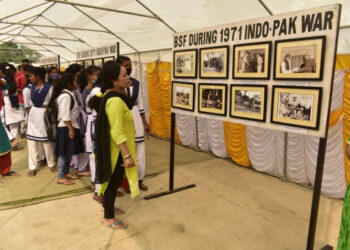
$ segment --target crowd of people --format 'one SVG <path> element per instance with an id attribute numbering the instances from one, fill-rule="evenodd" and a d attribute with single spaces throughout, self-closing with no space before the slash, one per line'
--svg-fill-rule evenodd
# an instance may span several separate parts
<path id="1" fill-rule="evenodd" d="M 34 177 L 40 173 L 40 167 L 47 165 L 51 172 L 57 174 L 57 184 L 64 185 L 74 185 L 76 180 L 84 176 L 91 176 L 91 183 L 94 193 L 93 199 L 103 204 L 104 212 L 104 218 L 102 224 L 114 229 L 122 229 L 128 226 L 115 218 L 115 213 L 125 213 L 114 207 L 116 197 L 125 195 L 117 190 L 122 185 L 126 193 L 131 193 L 131 197 L 137 196 L 140 189 L 145 191 L 149 188 L 142 182 L 145 175 L 145 142 L 144 133 L 150 130 L 144 112 L 141 86 L 137 80 L 131 77 L 132 67 L 130 58 L 121 55 L 116 61 L 108 61 L 101 68 L 91 65 L 86 68 L 78 64 L 72 64 L 62 74 L 55 66 L 48 69 L 31 66 L 28 60 L 23 60 L 17 71 L 14 66 L 6 62 L 0 63 L 0 108 L 1 112 L 0 127 L 0 175 L 5 176 L 20 176 L 16 172 L 11 170 L 11 150 L 19 150 L 18 137 L 26 138 L 28 149 L 28 177 Z M 57 121 L 55 126 L 49 128 L 46 121 L 48 112 L 55 115 Z M 53 140 L 49 130 L 55 129 L 55 135 Z"/>

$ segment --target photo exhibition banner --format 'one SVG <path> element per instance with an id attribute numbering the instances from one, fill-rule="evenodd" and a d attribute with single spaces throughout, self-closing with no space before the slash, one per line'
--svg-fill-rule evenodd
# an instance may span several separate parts
<path id="1" fill-rule="evenodd" d="M 338 4 L 319 8 L 294 12 L 212 27 L 173 34 L 173 70 L 171 108 L 172 112 L 212 118 L 254 126 L 321 137 L 325 136 L 327 124 L 327 113 L 329 108 L 340 15 L 341 5 Z"/>

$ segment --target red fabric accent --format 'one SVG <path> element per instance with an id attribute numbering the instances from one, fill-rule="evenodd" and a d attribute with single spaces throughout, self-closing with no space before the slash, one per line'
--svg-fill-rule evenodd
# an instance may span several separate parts
<path id="1" fill-rule="evenodd" d="M 27 78 L 25 76 L 23 72 L 19 72 L 18 74 L 17 72 L 15 79 L 17 87 L 20 91 L 19 93 L 18 91 L 18 95 L 19 103 L 24 104 L 23 96 L 22 92 L 24 88 L 25 87 L 27 82 Z"/>
<path id="2" fill-rule="evenodd" d="M 3 177 L 4 176 L 9 173 L 12 165 L 11 156 L 11 152 L 7 153 L 6 155 L 0 156 L 0 173 Z"/>
<path id="3" fill-rule="evenodd" d="M 129 184 L 127 178 L 123 178 L 123 180 L 120 186 L 122 188 L 128 188 L 129 186 Z"/>

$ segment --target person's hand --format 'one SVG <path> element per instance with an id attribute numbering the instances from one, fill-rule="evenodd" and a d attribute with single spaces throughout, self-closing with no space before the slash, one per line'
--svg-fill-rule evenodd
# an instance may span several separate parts
<path id="1" fill-rule="evenodd" d="M 150 125 L 146 122 L 144 124 L 143 122 L 144 128 L 149 135 L 150 133 L 151 129 Z"/>
<path id="2" fill-rule="evenodd" d="M 132 157 L 128 157 L 130 158 L 125 159 L 124 163 L 124 167 L 128 168 L 129 167 L 134 167 L 135 165 L 135 163 Z"/>
<path id="3" fill-rule="evenodd" d="M 70 139 L 74 139 L 75 135 L 75 132 L 73 128 L 71 128 L 70 127 L 69 132 L 68 134 Z"/>

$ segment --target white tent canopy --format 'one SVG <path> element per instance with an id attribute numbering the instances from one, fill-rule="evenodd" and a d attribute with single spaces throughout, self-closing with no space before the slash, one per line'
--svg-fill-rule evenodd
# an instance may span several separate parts
<path id="1" fill-rule="evenodd" d="M 59 0 L 1 0 L 0 5 L 0 42 L 13 41 L 37 51 L 44 56 L 60 55 L 62 61 L 74 61 L 76 57 L 76 51 L 88 48 L 116 42 L 120 42 L 120 54 L 130 54 L 151 51 L 160 51 L 172 48 L 173 34 L 178 32 L 261 17 L 337 3 L 342 3 L 341 26 L 338 47 L 338 54 L 350 53 L 349 41 L 350 37 L 350 0 L 296 0 L 292 2 L 285 0 L 222 0 L 218 1 L 208 0 L 103 0 L 96 1 L 78 0 L 67 1 Z"/>

